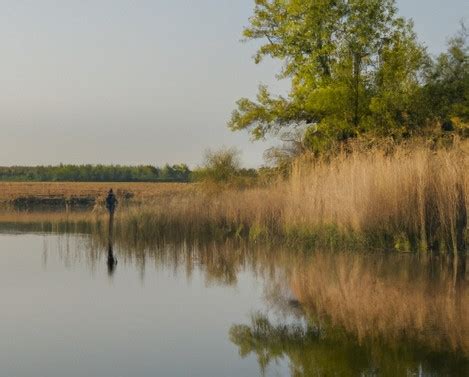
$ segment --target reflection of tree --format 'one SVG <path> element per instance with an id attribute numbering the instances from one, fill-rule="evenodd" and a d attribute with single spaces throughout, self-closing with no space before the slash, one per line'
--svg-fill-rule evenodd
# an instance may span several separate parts
<path id="1" fill-rule="evenodd" d="M 290 364 L 291 376 L 299 377 L 316 376 L 384 376 L 427 375 L 449 375 L 453 376 L 464 375 L 468 370 L 469 365 L 464 360 L 455 358 L 448 354 L 429 353 L 413 345 L 401 345 L 391 348 L 380 342 L 359 345 L 354 337 L 347 334 L 343 331 L 326 326 L 322 327 L 311 323 L 305 325 L 301 323 L 273 324 L 265 315 L 257 314 L 252 317 L 250 325 L 234 325 L 230 330 L 230 340 L 237 346 L 242 357 L 246 357 L 253 352 L 257 357 L 261 371 L 264 375 L 270 363 L 287 358 Z"/>
<path id="2" fill-rule="evenodd" d="M 133 232 L 129 224 L 128 230 L 117 229 L 112 257 L 119 258 L 119 266 L 131 265 L 140 271 L 142 278 L 148 266 L 161 270 L 171 270 L 190 279 L 194 272 L 200 273 L 208 284 L 233 286 L 237 284 L 240 274 L 246 271 L 263 281 L 265 304 L 297 323 L 272 324 L 266 317 L 256 315 L 250 326 L 242 325 L 233 326 L 230 335 L 233 342 L 239 346 L 242 356 L 255 352 L 263 370 L 274 360 L 289 359 L 294 376 L 325 375 L 371 375 L 379 365 L 379 375 L 397 375 L 418 370 L 420 360 L 423 368 L 457 374 L 462 362 L 449 353 L 445 355 L 441 351 L 467 352 L 469 345 L 467 336 L 469 288 L 462 256 L 456 268 L 443 258 L 425 258 L 415 255 L 339 253 L 302 253 L 297 250 L 248 244 L 234 241 L 214 242 L 191 239 L 172 238 L 168 235 L 140 236 L 147 234 L 136 226 Z M 88 223 L 78 220 L 66 222 L 22 224 L 21 230 L 27 232 L 50 232 L 62 234 L 59 238 L 60 255 L 66 265 L 85 262 L 93 272 L 109 256 L 107 228 L 104 223 Z M 313 316 L 327 318 L 329 326 L 320 329 L 312 322 L 305 326 L 302 321 Z M 70 233 L 87 233 L 86 237 L 71 237 Z M 419 345 L 425 345 L 429 349 L 418 351 Z M 74 240 L 69 247 L 69 238 Z M 449 363 L 454 366 L 444 368 Z"/>

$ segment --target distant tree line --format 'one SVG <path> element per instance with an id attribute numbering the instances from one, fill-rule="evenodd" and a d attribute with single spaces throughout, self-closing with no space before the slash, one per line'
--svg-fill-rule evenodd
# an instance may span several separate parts
<path id="1" fill-rule="evenodd" d="M 109 165 L 61 165 L 55 166 L 24 166 L 0 167 L 0 181 L 27 181 L 88 182 L 187 182 L 191 180 L 191 171 L 188 166 L 184 164 L 168 165 L 161 167 L 157 167 L 149 165 L 133 166 Z"/>

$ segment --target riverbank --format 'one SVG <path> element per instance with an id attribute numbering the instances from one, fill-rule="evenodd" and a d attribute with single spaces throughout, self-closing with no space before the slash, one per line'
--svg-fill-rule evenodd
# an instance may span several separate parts
<path id="1" fill-rule="evenodd" d="M 465 251 L 467 242 L 467 217 L 469 198 L 469 157 L 464 151 L 457 149 L 432 151 L 424 148 L 402 149 L 389 153 L 379 150 L 369 153 L 341 154 L 328 160 L 315 160 L 301 159 L 294 164 L 290 177 L 258 187 L 244 190 L 222 190 L 218 192 L 198 192 L 192 195 L 133 209 L 118 216 L 117 225 L 122 233 L 137 232 L 138 240 L 153 236 L 178 235 L 218 237 L 222 236 L 239 237 L 255 241 L 279 242 L 315 249 L 366 249 L 395 250 L 403 252 L 430 251 L 453 253 Z"/>
<path id="2" fill-rule="evenodd" d="M 396 250 L 401 252 L 434 251 L 446 254 L 465 251 L 468 237 L 467 218 L 469 199 L 469 154 L 458 148 L 436 150 L 420 147 L 383 151 L 343 153 L 329 159 L 315 160 L 304 158 L 295 162 L 288 178 L 280 178 L 248 189 L 218 188 L 204 189 L 204 185 L 164 184 L 81 184 L 77 183 L 37 184 L 20 184 L 25 195 L 40 197 L 38 193 L 67 192 L 68 197 L 95 196 L 97 204 L 85 216 L 89 222 L 104 223 L 106 219 L 101 197 L 108 187 L 114 187 L 118 194 L 121 204 L 116 217 L 116 234 L 143 242 L 164 238 L 241 238 L 255 242 L 276 242 L 313 249 L 318 248 L 325 249 Z M 0 215 L 0 222 L 74 222 L 73 213 L 50 215 L 7 211 Z M 14 184 L 9 184 L 9 189 L 2 192 L 14 192 Z"/>

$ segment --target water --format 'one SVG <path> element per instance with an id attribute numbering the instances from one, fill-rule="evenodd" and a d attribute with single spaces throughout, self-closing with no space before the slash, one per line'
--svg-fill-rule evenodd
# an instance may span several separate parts
<path id="1" fill-rule="evenodd" d="M 197 245 L 181 243 L 134 249 L 124 244 L 115 245 L 114 254 L 118 261 L 116 267 L 108 264 L 105 243 L 89 235 L 12 233 L 11 227 L 7 233 L 0 234 L 0 375 L 17 377 L 36 376 L 237 376 L 305 376 L 396 375 L 463 376 L 469 374 L 469 366 L 466 353 L 467 329 L 463 318 L 457 340 L 445 326 L 431 325 L 430 336 L 408 331 L 414 338 L 407 340 L 388 340 L 385 333 L 394 331 L 391 324 L 377 330 L 378 336 L 354 334 L 354 325 L 340 325 L 341 318 L 326 315 L 328 308 L 315 312 L 306 288 L 309 276 L 304 268 L 309 265 L 308 257 L 294 258 L 291 250 L 272 251 L 261 247 L 247 247 L 230 244 L 219 245 L 213 244 Z M 454 287 L 458 302 L 457 312 L 464 316 L 467 309 L 466 289 Z M 329 262 L 316 260 L 311 266 Z"/>

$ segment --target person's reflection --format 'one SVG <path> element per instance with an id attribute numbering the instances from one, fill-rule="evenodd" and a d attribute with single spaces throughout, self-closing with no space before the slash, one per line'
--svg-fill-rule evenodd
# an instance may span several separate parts
<path id="1" fill-rule="evenodd" d="M 111 278 L 112 277 L 115 271 L 117 264 L 117 260 L 113 252 L 113 247 L 112 242 L 109 242 L 108 254 L 107 259 L 108 274 Z"/>

